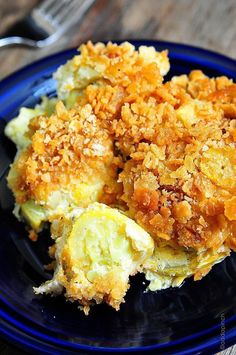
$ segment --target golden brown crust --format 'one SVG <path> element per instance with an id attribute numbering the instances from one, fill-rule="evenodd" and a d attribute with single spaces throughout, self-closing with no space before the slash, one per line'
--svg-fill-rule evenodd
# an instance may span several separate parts
<path id="1" fill-rule="evenodd" d="M 165 104 L 158 102 L 152 93 L 148 103 L 139 97 L 139 111 L 133 103 L 133 110 L 126 106 L 126 115 L 125 122 L 122 116 L 117 126 L 122 128 L 122 142 L 119 147 L 130 152 L 131 159 L 125 164 L 124 169 L 119 178 L 125 188 L 122 198 L 129 207 L 130 213 L 135 220 L 150 232 L 156 240 L 163 239 L 171 245 L 177 245 L 195 249 L 210 248 L 216 249 L 226 241 L 232 245 L 235 237 L 235 230 L 231 221 L 235 216 L 235 181 L 236 174 L 235 161 L 235 126 L 234 113 L 230 114 L 223 105 L 230 105 L 232 113 L 236 107 L 236 85 L 230 80 L 224 77 L 213 79 L 208 78 L 201 71 L 194 71 L 188 76 L 177 77 L 162 87 L 170 92 L 165 97 Z M 152 109 L 151 119 L 143 121 L 141 117 L 147 117 Z M 134 116 L 134 110 L 139 113 Z M 129 140 L 129 147 L 127 143 L 127 136 Z"/>
<path id="2" fill-rule="evenodd" d="M 175 247 L 193 248 L 198 251 L 206 249 L 217 250 L 223 243 L 236 250 L 235 196 L 236 192 L 236 86 L 231 79 L 225 77 L 209 78 L 199 70 L 177 77 L 165 83 L 156 62 L 148 61 L 129 45 L 117 46 L 110 43 L 106 46 L 100 44 L 94 45 L 90 43 L 81 47 L 81 64 L 97 70 L 99 74 L 95 82 L 84 88 L 73 109 L 67 111 L 62 103 L 58 103 L 55 113 L 50 117 L 42 116 L 31 121 L 28 133 L 32 140 L 32 144 L 20 154 L 13 165 L 14 172 L 9 178 L 9 183 L 19 204 L 30 198 L 40 201 L 46 200 L 51 191 L 66 187 L 75 181 L 84 181 L 91 182 L 100 179 L 105 184 L 100 201 L 109 205 L 116 204 L 126 208 L 130 216 L 148 231 L 158 243 L 164 242 Z M 207 269 L 195 276 L 198 280 L 206 273 Z M 75 68 L 79 59 L 75 58 L 73 62 Z M 161 55 L 165 60 L 167 54 L 163 51 Z"/>
<path id="3" fill-rule="evenodd" d="M 83 270 L 80 271 L 79 278 L 77 273 L 73 272 L 74 267 L 75 267 L 74 263 L 71 259 L 70 251 L 66 248 L 64 248 L 61 258 L 62 259 L 63 273 L 58 277 L 58 281 L 65 287 L 66 292 L 66 296 L 70 301 L 78 300 L 84 306 L 89 306 L 94 303 L 94 301 L 98 304 L 104 302 L 110 305 L 117 310 L 119 310 L 120 306 L 124 301 L 124 296 L 129 288 L 129 284 L 126 279 L 117 278 L 117 274 L 118 274 L 123 270 L 116 269 L 106 273 L 106 277 L 102 277 L 101 275 L 97 275 L 93 280 L 93 282 L 89 282 Z M 79 287 L 78 283 L 82 285 Z"/>
<path id="4" fill-rule="evenodd" d="M 39 202 L 47 200 L 50 193 L 56 190 L 65 188 L 75 185 L 79 182 L 87 182 L 91 183 L 100 179 L 110 186 L 113 194 L 112 185 L 117 191 L 115 180 L 118 161 L 114 160 L 113 146 L 113 142 L 107 131 L 101 128 L 99 122 L 94 114 L 91 105 L 85 105 L 79 110 L 72 109 L 67 111 L 62 102 L 58 102 L 55 113 L 50 117 L 42 116 L 31 120 L 28 133 L 33 143 L 25 149 L 19 156 L 13 164 L 14 176 L 8 178 L 10 186 L 15 193 L 17 202 L 21 203 L 30 198 Z"/>

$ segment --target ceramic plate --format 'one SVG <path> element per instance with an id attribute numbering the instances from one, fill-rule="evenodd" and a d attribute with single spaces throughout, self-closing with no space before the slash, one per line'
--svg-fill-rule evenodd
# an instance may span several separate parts
<path id="1" fill-rule="evenodd" d="M 0 332 L 5 339 L 28 351 L 41 354 L 52 353 L 61 354 L 111 352 L 144 352 L 158 354 L 180 354 L 213 353 L 236 342 L 236 254 L 217 266 L 200 282 L 186 281 L 182 287 L 166 290 L 156 293 L 145 293 L 144 278 L 140 275 L 131 279 L 132 286 L 126 297 L 126 303 L 121 306 L 121 311 L 117 312 L 105 305 L 94 307 L 88 317 L 78 310 L 76 305 L 65 301 L 62 297 L 54 298 L 33 295 L 32 288 L 51 276 L 44 272 L 43 266 L 48 245 L 48 237 L 45 233 L 36 244 L 28 240 L 23 225 L 16 221 L 11 212 L 13 204 L 12 196 L 5 183 L 6 168 L 14 156 L 15 149 L 11 143 L 1 135 L 0 142 L 0 262 Z M 0 83 L 0 106 L 1 126 L 16 115 L 21 106 L 33 107 L 43 95 L 55 96 L 55 83 L 51 76 L 58 66 L 64 63 L 75 54 L 77 50 L 69 50 L 46 58 L 30 65 L 15 73 Z M 134 41 L 134 45 L 153 45 L 158 50 L 168 49 L 171 63 L 171 70 L 168 76 L 187 74 L 193 69 L 201 69 L 210 76 L 226 75 L 236 80 L 236 62 L 224 56 L 198 48 L 166 42 Z"/>

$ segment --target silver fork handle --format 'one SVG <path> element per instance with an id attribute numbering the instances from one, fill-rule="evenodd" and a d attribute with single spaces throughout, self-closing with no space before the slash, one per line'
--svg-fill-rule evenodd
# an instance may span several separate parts
<path id="1" fill-rule="evenodd" d="M 49 45 L 55 42 L 59 37 L 60 33 L 56 33 L 44 39 L 36 41 L 37 40 L 34 40 L 19 36 L 12 36 L 0 38 L 0 48 L 14 45 L 25 46 L 32 48 L 41 48 Z"/>
<path id="2" fill-rule="evenodd" d="M 0 38 L 0 47 L 4 47 L 14 45 L 22 45 L 31 47 L 36 48 L 38 47 L 38 42 L 36 41 L 21 37 L 15 36 L 11 37 L 8 37 Z"/>

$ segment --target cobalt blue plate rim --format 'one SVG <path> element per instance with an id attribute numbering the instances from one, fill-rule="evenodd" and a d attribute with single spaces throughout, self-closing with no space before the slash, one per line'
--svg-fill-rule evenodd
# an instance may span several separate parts
<path id="1" fill-rule="evenodd" d="M 12 342 L 16 341 L 20 346 L 43 353 L 57 349 L 62 346 L 66 354 L 66 349 L 96 351 L 111 351 L 116 352 L 160 350 L 167 351 L 170 346 L 181 344 L 188 340 L 197 340 L 200 335 L 207 335 L 209 338 L 200 344 L 193 342 L 190 347 L 175 353 L 190 354 L 206 351 L 211 352 L 218 347 L 220 341 L 219 336 L 214 336 L 214 330 L 218 329 L 221 325 L 216 325 L 206 330 L 169 343 L 156 344 L 148 346 L 125 348 L 97 347 L 76 343 L 71 343 L 47 336 L 42 332 L 32 329 L 25 324 L 23 320 L 12 317 L 8 313 L 6 301 L 0 297 L 0 301 L 4 302 L 0 306 L 0 314 L 2 317 L 2 323 L 0 323 L 0 331 L 3 337 Z M 152 45 L 161 50 L 168 48 L 170 59 L 182 60 L 193 63 L 195 65 L 209 66 L 217 70 L 222 68 L 225 75 L 236 77 L 236 61 L 221 54 L 194 46 L 163 41 L 141 40 L 130 40 L 135 46 L 146 45 Z M 76 49 L 69 49 L 39 60 L 23 68 L 4 79 L 0 83 L 0 104 L 16 91 L 33 82 L 39 78 L 39 72 L 42 77 L 50 73 L 76 53 Z M 225 341 L 228 346 L 236 342 L 236 314 L 230 318 L 225 320 L 225 324 L 231 324 L 231 328 L 225 333 Z M 2 118 L 5 118 L 13 113 L 8 110 L 0 110 Z M 13 111 L 23 103 L 19 100 L 14 103 L 12 110 Z M 28 318 L 24 314 L 23 317 Z"/>

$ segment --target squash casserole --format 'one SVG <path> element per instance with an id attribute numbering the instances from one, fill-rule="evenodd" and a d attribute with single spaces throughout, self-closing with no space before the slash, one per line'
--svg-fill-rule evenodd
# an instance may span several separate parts
<path id="1" fill-rule="evenodd" d="M 31 235 L 39 233 L 49 222 L 52 239 L 55 243 L 50 253 L 54 261 L 54 274 L 51 280 L 33 289 L 35 293 L 62 294 L 72 302 L 77 302 L 87 315 L 92 304 L 105 302 L 118 310 L 129 287 L 129 276 L 142 272 L 149 282 L 148 289 L 154 291 L 182 285 L 185 279 L 192 276 L 195 281 L 200 280 L 218 263 L 236 249 L 236 84 L 226 76 L 210 78 L 198 69 L 186 75 L 176 76 L 167 81 L 163 80 L 170 68 L 167 51 L 157 52 L 154 47 L 142 46 L 136 49 L 128 41 L 119 45 L 88 42 L 79 48 L 79 54 L 60 67 L 54 75 L 57 85 L 57 95 L 54 99 L 43 98 L 42 103 L 33 108 L 21 108 L 19 115 L 8 123 L 4 133 L 17 145 L 18 150 L 8 176 L 8 184 L 15 197 L 15 215 L 28 226 Z"/>

